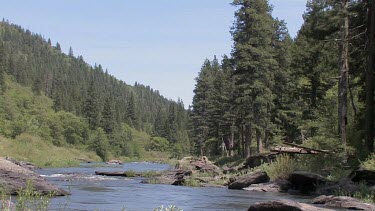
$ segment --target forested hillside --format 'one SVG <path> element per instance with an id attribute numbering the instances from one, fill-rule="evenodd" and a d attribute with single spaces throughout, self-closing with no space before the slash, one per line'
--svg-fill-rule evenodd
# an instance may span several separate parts
<path id="1" fill-rule="evenodd" d="M 12 139 L 29 132 L 58 146 L 64 146 L 68 144 L 72 146 L 88 145 L 90 141 L 97 142 L 98 146 L 94 148 L 101 157 L 106 160 L 108 153 L 114 156 L 132 156 L 139 157 L 139 154 L 134 154 L 135 148 L 145 148 L 162 143 L 168 148 L 177 149 L 180 154 L 189 152 L 189 139 L 187 130 L 188 116 L 182 101 L 175 102 L 164 97 L 156 90 L 138 83 L 131 86 L 111 75 L 99 65 L 91 66 L 86 63 L 82 56 L 75 56 L 71 47 L 68 56 L 61 51 L 61 47 L 58 42 L 53 46 L 50 39 L 46 40 L 42 35 L 36 34 L 3 20 L 0 24 L 0 85 L 2 94 L 0 135 Z M 28 113 L 30 101 L 44 97 L 47 108 L 53 108 L 45 115 L 33 113 L 34 117 L 30 119 L 24 112 Z M 16 83 L 33 90 L 29 100 L 18 100 L 16 95 L 10 95 Z M 134 132 L 144 134 L 149 137 L 141 143 L 134 143 Z M 45 123 L 50 116 L 58 115 L 61 122 L 55 124 Z M 100 137 L 97 141 L 91 140 L 93 136 Z M 17 101 L 16 105 L 8 105 L 12 101 Z M 157 146 L 152 150 L 160 150 Z M 46 130 L 39 130 L 42 126 Z M 58 125 L 68 123 L 68 125 Z"/>
<path id="2" fill-rule="evenodd" d="M 234 0 L 233 5 L 237 7 L 234 24 L 231 31 L 234 43 L 231 55 L 223 57 L 221 62 L 216 58 L 205 61 L 196 80 L 192 110 L 193 131 L 191 137 L 196 144 L 198 154 L 220 154 L 224 142 L 231 155 L 248 156 L 252 154 L 267 151 L 269 147 L 284 142 L 294 143 L 335 152 L 339 161 L 351 160 L 356 161 L 374 151 L 374 55 L 374 42 L 375 14 L 370 1 L 342 1 L 308 0 L 304 17 L 304 22 L 295 39 L 291 38 L 284 22 L 271 16 L 272 9 L 267 0 Z"/>

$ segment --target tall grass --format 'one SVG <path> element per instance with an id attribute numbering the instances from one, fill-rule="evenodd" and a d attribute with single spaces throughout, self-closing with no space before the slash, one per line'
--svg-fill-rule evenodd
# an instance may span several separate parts
<path id="1" fill-rule="evenodd" d="M 363 162 L 361 162 L 361 166 L 369 170 L 375 170 L 375 153 L 373 153 Z"/>
<path id="2" fill-rule="evenodd" d="M 40 167 L 64 167 L 77 166 L 80 162 L 77 158 L 88 160 L 98 161 L 102 160 L 93 152 L 90 152 L 74 148 L 58 147 L 46 142 L 42 140 L 38 137 L 27 133 L 23 133 L 15 138 L 14 140 L 7 139 L 0 136 L 0 156 L 4 157 L 9 156 L 17 160 L 29 161 Z"/>
<path id="3" fill-rule="evenodd" d="M 12 200 L 11 196 L 2 193 L 0 199 L 2 203 L 1 204 L 1 210 L 8 211 L 47 211 L 49 207 L 50 201 L 54 194 L 53 192 L 49 193 L 50 194 L 45 195 L 35 190 L 33 185 L 31 181 L 27 181 L 26 187 L 21 189 L 17 192 L 17 196 L 16 198 Z"/>
<path id="4" fill-rule="evenodd" d="M 297 165 L 298 167 L 296 160 L 292 159 L 290 156 L 286 155 L 279 155 L 274 162 L 264 164 L 259 167 L 261 169 L 267 173 L 271 180 L 282 179 L 287 179 L 290 173 L 291 173 L 297 170 Z"/>

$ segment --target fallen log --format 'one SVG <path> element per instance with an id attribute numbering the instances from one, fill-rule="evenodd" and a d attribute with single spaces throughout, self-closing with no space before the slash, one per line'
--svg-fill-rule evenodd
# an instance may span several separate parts
<path id="1" fill-rule="evenodd" d="M 116 176 L 127 177 L 127 176 L 126 172 L 122 171 L 109 172 L 101 171 L 95 171 L 96 176 L 97 175 L 104 176 Z"/>
<path id="2" fill-rule="evenodd" d="M 323 150 L 315 149 L 303 146 L 298 145 L 296 144 L 285 142 L 283 142 L 283 144 L 288 145 L 294 147 L 296 147 L 304 149 L 308 151 L 322 153 L 327 154 L 331 154 L 331 152 L 327 150 Z"/>
<path id="3" fill-rule="evenodd" d="M 320 153 L 316 151 L 312 151 L 297 147 L 284 147 L 279 146 L 275 147 L 271 147 L 270 150 L 272 152 L 282 153 L 297 154 L 318 154 Z"/>

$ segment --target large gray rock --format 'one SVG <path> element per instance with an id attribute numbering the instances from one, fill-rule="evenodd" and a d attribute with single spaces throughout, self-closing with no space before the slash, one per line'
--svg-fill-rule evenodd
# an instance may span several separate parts
<path id="1" fill-rule="evenodd" d="M 14 163 L 3 158 L 0 158 L 0 187 L 4 190 L 6 194 L 17 195 L 17 191 L 26 187 L 29 180 L 35 188 L 35 190 L 43 194 L 48 194 L 52 193 L 56 196 L 60 196 L 69 195 L 69 193 L 46 181 L 44 178 L 32 171 L 15 164 Z"/>
<path id="2" fill-rule="evenodd" d="M 249 186 L 253 184 L 265 183 L 270 181 L 270 179 L 267 174 L 266 172 L 254 172 L 249 174 L 234 178 L 232 178 L 230 183 L 228 186 L 229 189 L 242 189 Z"/>
<path id="3" fill-rule="evenodd" d="M 243 188 L 244 190 L 256 192 L 287 192 L 290 187 L 290 183 L 288 181 L 284 180 L 276 180 L 278 181 L 266 182 L 268 183 L 254 184 L 250 185 L 249 187 Z"/>
<path id="4" fill-rule="evenodd" d="M 323 195 L 313 199 L 312 203 L 315 204 L 322 204 L 325 206 L 335 208 L 341 208 L 353 210 L 375 210 L 375 205 L 373 204 L 366 203 L 362 202 L 357 199 L 351 197 L 341 196 L 335 196 L 331 195 L 329 196 Z"/>
<path id="5" fill-rule="evenodd" d="M 293 188 L 298 190 L 302 192 L 303 193 L 307 193 L 314 192 L 318 186 L 323 185 L 329 183 L 329 180 L 318 174 L 307 172 L 301 171 L 298 171 L 291 173 L 288 178 L 288 180 L 291 184 Z"/>
<path id="6" fill-rule="evenodd" d="M 360 167 L 352 172 L 349 176 L 350 179 L 354 182 L 364 182 L 368 185 L 375 185 L 375 171 L 373 170 L 368 170 L 364 168 Z"/>
<path id="7" fill-rule="evenodd" d="M 330 211 L 330 209 L 320 208 L 313 206 L 308 204 L 295 202 L 290 200 L 279 200 L 275 201 L 269 201 L 257 203 L 249 207 L 248 211 Z"/>
<path id="8" fill-rule="evenodd" d="M 329 183 L 323 186 L 319 186 L 316 191 L 315 193 L 319 195 L 332 195 L 339 192 L 352 193 L 353 193 L 359 190 L 359 188 L 358 184 L 356 184 L 348 178 L 346 178 L 334 183 Z"/>

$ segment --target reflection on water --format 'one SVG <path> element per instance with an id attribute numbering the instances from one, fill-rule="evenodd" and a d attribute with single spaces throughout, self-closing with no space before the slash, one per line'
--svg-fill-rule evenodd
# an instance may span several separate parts
<path id="1" fill-rule="evenodd" d="M 72 195 L 68 197 L 59 197 L 52 199 L 51 210 L 119 210 L 136 211 L 151 210 L 162 205 L 174 205 L 186 211 L 194 210 L 198 211 L 207 210 L 246 210 L 252 203 L 273 199 L 289 199 L 301 201 L 306 201 L 307 199 L 300 196 L 294 196 L 278 193 L 259 193 L 237 190 L 229 190 L 225 188 L 202 188 L 152 184 L 145 184 L 141 183 L 142 178 L 132 178 L 112 177 L 98 176 L 94 175 L 94 171 L 108 171 L 131 170 L 138 172 L 151 170 L 158 171 L 166 170 L 170 167 L 164 164 L 142 163 L 127 163 L 121 166 L 90 164 L 84 164 L 80 167 L 70 168 L 44 169 L 38 171 L 48 180 L 71 192 Z"/>

